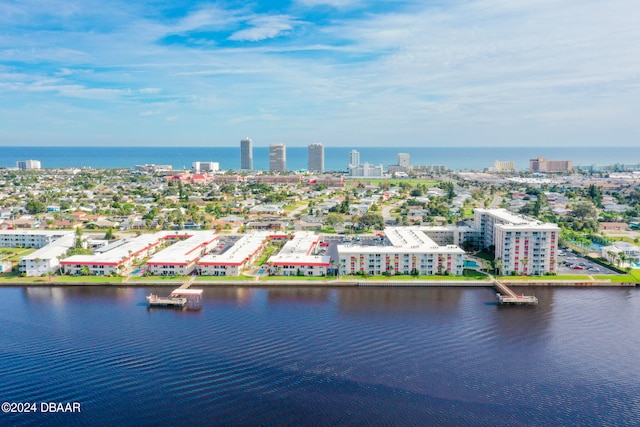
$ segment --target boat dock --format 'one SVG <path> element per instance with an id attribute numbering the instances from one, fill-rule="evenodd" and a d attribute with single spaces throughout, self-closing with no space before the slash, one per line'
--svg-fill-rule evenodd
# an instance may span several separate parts
<path id="1" fill-rule="evenodd" d="M 160 297 L 154 294 L 151 294 L 146 297 L 148 307 L 171 307 L 186 308 L 192 310 L 197 310 L 201 308 L 203 289 L 191 289 L 189 288 L 193 280 L 192 280 L 185 283 L 177 289 L 173 290 L 168 297 Z"/>
<path id="2" fill-rule="evenodd" d="M 500 304 L 509 305 L 537 305 L 538 301 L 537 297 L 533 296 L 518 295 L 506 285 L 502 283 L 497 280 L 494 281 L 494 287 L 499 291 L 495 294 Z"/>
<path id="3" fill-rule="evenodd" d="M 147 305 L 150 307 L 184 307 L 187 303 L 187 298 L 181 297 L 176 297 L 172 296 L 166 297 L 161 297 L 154 294 L 150 294 L 150 295 L 146 297 L 147 301 Z"/>

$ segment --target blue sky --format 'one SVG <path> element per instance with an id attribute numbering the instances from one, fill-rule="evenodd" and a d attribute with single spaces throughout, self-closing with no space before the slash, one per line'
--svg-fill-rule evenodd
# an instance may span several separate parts
<path id="1" fill-rule="evenodd" d="M 198 1 L 163 0 L 3 0 L 0 4 L 0 145 L 99 145 L 234 146 L 247 135 L 259 146 L 278 142 L 297 147 L 320 141 L 328 146 L 379 146 L 638 145 L 640 132 L 640 3 L 636 0 L 401 0 L 391 1 L 340 0 Z"/>

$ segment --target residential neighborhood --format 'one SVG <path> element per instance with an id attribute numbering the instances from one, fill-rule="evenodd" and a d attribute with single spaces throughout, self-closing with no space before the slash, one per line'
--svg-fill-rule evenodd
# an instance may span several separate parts
<path id="1" fill-rule="evenodd" d="M 29 277 L 62 275 L 126 277 L 132 275 L 159 276 L 303 276 L 307 277 L 390 276 L 463 276 L 471 274 L 470 264 L 485 273 L 516 276 L 555 276 L 567 271 L 575 275 L 581 267 L 561 259 L 563 247 L 595 259 L 621 273 L 640 266 L 638 223 L 640 196 L 635 176 L 610 176 L 606 174 L 567 173 L 543 177 L 522 173 L 453 172 L 427 173 L 412 172 L 405 178 L 355 178 L 329 174 L 212 171 L 198 172 L 146 167 L 142 169 L 50 169 L 26 170 L 0 169 L 0 240 L 2 273 Z"/>

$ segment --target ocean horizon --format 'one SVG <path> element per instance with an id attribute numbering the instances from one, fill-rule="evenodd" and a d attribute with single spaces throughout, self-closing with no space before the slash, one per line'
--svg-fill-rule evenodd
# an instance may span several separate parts
<path id="1" fill-rule="evenodd" d="M 530 158 L 542 157 L 554 160 L 571 160 L 575 166 L 585 165 L 640 164 L 640 147 L 339 147 L 325 146 L 325 171 L 347 171 L 350 150 L 359 150 L 361 162 L 384 166 L 385 171 L 389 165 L 397 164 L 397 154 L 409 153 L 411 165 L 443 165 L 454 171 L 481 170 L 493 166 L 495 161 L 513 161 L 517 170 L 528 170 Z M 175 169 L 190 168 L 193 162 L 219 162 L 221 170 L 236 170 L 240 168 L 240 147 L 239 146 L 213 147 L 164 147 L 97 146 L 93 147 L 63 146 L 6 146 L 1 148 L 0 167 L 16 167 L 16 162 L 24 160 L 39 160 L 44 168 L 133 168 L 139 164 L 153 164 L 170 165 Z M 307 169 L 307 146 L 286 147 L 287 169 L 293 171 Z M 269 170 L 269 146 L 253 146 L 254 170 Z"/>

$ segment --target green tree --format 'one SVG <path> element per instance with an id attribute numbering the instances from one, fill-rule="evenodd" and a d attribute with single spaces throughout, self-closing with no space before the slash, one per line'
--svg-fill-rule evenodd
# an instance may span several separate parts
<path id="1" fill-rule="evenodd" d="M 25 210 L 30 214 L 38 214 L 46 212 L 46 208 L 45 204 L 33 198 L 31 198 L 26 204 L 25 206 Z"/>
<path id="2" fill-rule="evenodd" d="M 380 229 L 378 230 L 384 229 L 384 220 L 381 214 L 373 213 L 367 213 L 363 215 L 358 219 L 358 227 L 361 229 Z"/>
<path id="3" fill-rule="evenodd" d="M 115 236 L 112 228 L 110 227 L 107 231 L 104 237 L 105 240 L 111 240 L 115 239 Z"/>

